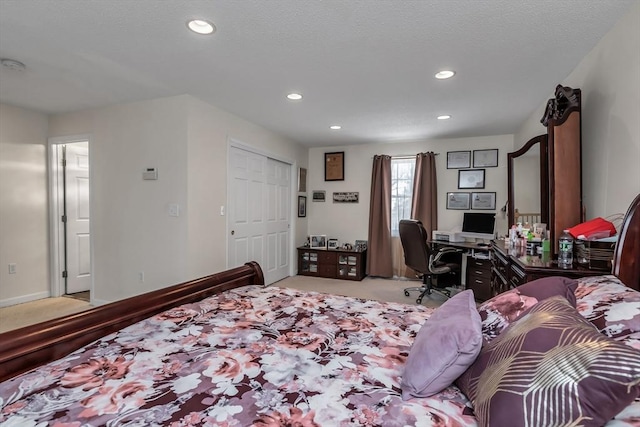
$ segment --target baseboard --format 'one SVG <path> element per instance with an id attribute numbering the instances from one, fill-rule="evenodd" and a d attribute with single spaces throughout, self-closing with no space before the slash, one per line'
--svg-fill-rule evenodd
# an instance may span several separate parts
<path id="1" fill-rule="evenodd" d="M 44 291 L 36 293 L 7 299 L 0 300 L 0 307 L 6 307 L 24 303 L 46 298 L 50 297 L 50 291 Z"/>
<path id="2" fill-rule="evenodd" d="M 111 301 L 97 299 L 95 298 L 91 298 L 90 301 L 90 305 L 96 307 L 94 306 L 99 306 L 107 304 L 111 302 Z"/>

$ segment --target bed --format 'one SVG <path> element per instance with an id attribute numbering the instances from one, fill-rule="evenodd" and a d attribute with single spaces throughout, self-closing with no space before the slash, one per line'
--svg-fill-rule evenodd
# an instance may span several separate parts
<path id="1" fill-rule="evenodd" d="M 250 263 L 238 268 L 52 321 L 0 334 L 0 426 L 85 426 L 108 425 L 145 426 L 155 425 L 184 426 L 198 425 L 247 426 L 299 425 L 304 426 L 406 426 L 472 426 L 489 424 L 478 418 L 474 405 L 455 383 L 428 397 L 403 398 L 402 379 L 415 339 L 437 310 L 418 305 L 379 302 L 264 285 L 259 265 Z M 622 321 L 611 313 L 623 306 L 625 310 L 640 309 L 639 275 L 640 195 L 627 212 L 615 253 L 613 274 L 580 280 L 574 292 L 579 313 L 602 334 L 631 349 L 640 349 L 640 316 Z M 639 383 L 626 387 L 634 390 L 635 400 L 621 408 L 607 426 L 637 426 L 640 422 Z"/>

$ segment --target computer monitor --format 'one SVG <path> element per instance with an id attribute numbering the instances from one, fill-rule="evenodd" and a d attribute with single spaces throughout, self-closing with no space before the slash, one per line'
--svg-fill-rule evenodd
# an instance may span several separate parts
<path id="1" fill-rule="evenodd" d="M 475 213 L 465 212 L 464 215 L 461 235 L 464 237 L 484 239 L 489 240 L 494 237 L 495 217 L 495 213 Z"/>

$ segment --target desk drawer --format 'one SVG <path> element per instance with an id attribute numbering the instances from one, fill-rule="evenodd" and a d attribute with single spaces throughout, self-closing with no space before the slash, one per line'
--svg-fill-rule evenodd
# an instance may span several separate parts
<path id="1" fill-rule="evenodd" d="M 478 259 L 469 257 L 467 260 L 467 270 L 469 271 L 473 270 L 474 271 L 482 271 L 491 272 L 491 260 L 487 259 Z"/>
<path id="2" fill-rule="evenodd" d="M 479 259 L 469 257 L 467 260 L 466 275 L 466 287 L 473 290 L 474 296 L 477 300 L 483 301 L 491 298 L 491 260 Z"/>

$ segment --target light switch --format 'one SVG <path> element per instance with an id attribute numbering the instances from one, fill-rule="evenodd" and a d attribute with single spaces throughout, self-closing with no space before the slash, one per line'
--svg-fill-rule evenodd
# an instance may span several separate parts
<path id="1" fill-rule="evenodd" d="M 220 205 L 220 215 L 223 216 L 225 215 L 225 208 L 223 204 L 221 207 Z"/>
<path id="2" fill-rule="evenodd" d="M 176 217 L 180 216 L 179 215 L 179 205 L 177 204 L 169 204 L 169 216 Z"/>

